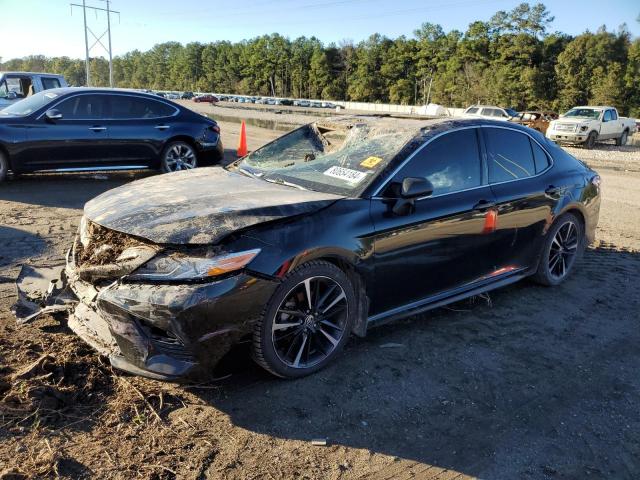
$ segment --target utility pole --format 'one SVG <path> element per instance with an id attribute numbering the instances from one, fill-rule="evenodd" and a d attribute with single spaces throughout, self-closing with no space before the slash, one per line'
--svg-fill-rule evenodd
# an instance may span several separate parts
<path id="1" fill-rule="evenodd" d="M 86 13 L 86 9 L 85 0 L 84 0 L 82 5 L 83 9 L 84 26 L 85 48 L 85 55 L 86 77 L 86 84 L 88 88 L 90 85 L 90 63 L 89 56 L 88 37 L 87 26 Z"/>
<path id="2" fill-rule="evenodd" d="M 81 7 L 83 11 L 84 26 L 86 65 L 86 76 L 87 86 L 90 86 L 90 60 L 89 55 L 92 48 L 99 44 L 105 51 L 108 55 L 109 59 L 109 81 L 110 87 L 113 87 L 112 43 L 111 40 L 110 15 L 113 13 L 118 15 L 118 19 L 120 20 L 120 11 L 115 11 L 110 9 L 110 0 L 101 0 L 106 2 L 106 9 L 98 7 L 90 6 L 86 6 L 86 0 L 82 0 L 82 4 L 70 3 L 72 15 L 73 13 L 73 7 Z M 87 9 L 93 10 L 97 15 L 98 11 L 106 12 L 107 16 L 107 30 L 99 36 L 96 35 L 87 24 L 86 13 Z M 89 47 L 88 38 L 89 32 L 95 40 L 93 44 Z M 106 34 L 108 38 L 108 47 L 103 44 L 102 39 Z"/>

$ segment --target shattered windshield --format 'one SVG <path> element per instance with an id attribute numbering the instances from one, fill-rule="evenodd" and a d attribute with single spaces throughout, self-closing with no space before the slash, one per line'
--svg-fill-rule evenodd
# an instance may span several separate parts
<path id="1" fill-rule="evenodd" d="M 567 112 L 564 116 L 569 117 L 581 118 L 598 119 L 601 113 L 601 110 L 586 108 L 574 108 Z"/>
<path id="2" fill-rule="evenodd" d="M 381 124 L 362 122 L 326 121 L 306 125 L 283 136 L 253 152 L 242 160 L 238 167 L 240 171 L 263 180 L 321 192 L 355 196 L 361 193 L 403 147 L 416 133 L 418 129 L 394 128 L 392 124 Z"/>

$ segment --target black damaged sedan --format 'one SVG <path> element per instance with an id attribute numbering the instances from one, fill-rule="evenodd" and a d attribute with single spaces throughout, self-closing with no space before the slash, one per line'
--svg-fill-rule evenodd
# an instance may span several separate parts
<path id="1" fill-rule="evenodd" d="M 226 169 L 203 169 L 148 178 L 111 190 L 87 203 L 80 230 L 67 259 L 66 282 L 76 296 L 68 324 L 80 336 L 108 357 L 114 366 L 133 373 L 168 380 L 204 375 L 238 342 L 249 339 L 256 362 L 276 376 L 294 378 L 315 372 L 336 358 L 352 333 L 364 337 L 368 328 L 513 283 L 530 276 L 543 285 L 556 286 L 569 276 L 587 243 L 593 241 L 600 205 L 600 176 L 532 129 L 482 120 L 409 120 L 369 117 L 341 117 L 303 126 L 260 148 Z"/>

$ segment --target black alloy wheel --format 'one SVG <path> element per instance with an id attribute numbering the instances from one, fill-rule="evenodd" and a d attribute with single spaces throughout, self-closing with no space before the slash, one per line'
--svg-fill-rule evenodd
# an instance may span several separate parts
<path id="1" fill-rule="evenodd" d="M 584 249 L 584 228 L 581 220 L 571 213 L 567 213 L 558 218 L 549 231 L 545 240 L 539 265 L 535 277 L 538 282 L 547 285 L 558 285 L 567 278 Z"/>
<path id="2" fill-rule="evenodd" d="M 322 261 L 314 261 L 303 265 L 292 272 L 282 283 L 267 306 L 264 316 L 254 331 L 254 357 L 259 364 L 275 375 L 288 378 L 300 377 L 314 372 L 322 368 L 334 358 L 345 344 L 351 331 L 352 317 L 356 309 L 355 295 L 351 283 L 345 273 L 333 264 Z"/>

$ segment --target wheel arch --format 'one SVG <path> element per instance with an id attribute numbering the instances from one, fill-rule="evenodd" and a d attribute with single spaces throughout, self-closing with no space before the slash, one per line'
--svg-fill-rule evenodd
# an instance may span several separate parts
<path id="1" fill-rule="evenodd" d="M 305 251 L 293 258 L 284 262 L 278 270 L 278 276 L 283 276 L 297 267 L 305 263 L 318 260 L 327 262 L 332 264 L 344 272 L 352 283 L 358 304 L 356 316 L 352 332 L 356 335 L 362 337 L 366 335 L 369 306 L 369 299 L 368 290 L 369 283 L 366 272 L 360 266 L 359 258 L 356 253 L 343 248 L 331 247 L 329 248 L 321 248 L 309 251 Z"/>
<path id="2" fill-rule="evenodd" d="M 182 141 L 189 144 L 193 149 L 197 156 L 198 152 L 197 146 L 195 140 L 191 137 L 187 135 L 180 134 L 171 137 L 164 142 L 163 152 L 169 144 L 173 142 Z"/>

